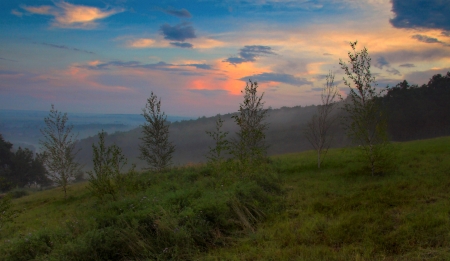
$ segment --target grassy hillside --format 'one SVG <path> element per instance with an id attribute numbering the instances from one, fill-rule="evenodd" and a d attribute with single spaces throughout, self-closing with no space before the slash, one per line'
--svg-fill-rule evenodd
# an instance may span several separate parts
<path id="1" fill-rule="evenodd" d="M 450 260 L 450 137 L 395 144 L 395 169 L 381 176 L 372 177 L 369 171 L 358 159 L 358 151 L 353 148 L 330 150 L 321 170 L 316 169 L 315 154 L 311 152 L 274 156 L 269 164 L 252 174 L 239 175 L 230 170 L 215 171 L 204 166 L 193 166 L 173 170 L 163 175 L 156 176 L 149 173 L 142 173 L 135 182 L 123 188 L 121 199 L 115 202 L 109 199 L 100 201 L 92 197 L 86 183 L 71 185 L 68 200 L 64 201 L 62 192 L 56 189 L 36 193 L 14 200 L 14 208 L 21 212 L 14 222 L 6 225 L 0 232 L 0 259 L 9 260 L 200 260 Z"/>

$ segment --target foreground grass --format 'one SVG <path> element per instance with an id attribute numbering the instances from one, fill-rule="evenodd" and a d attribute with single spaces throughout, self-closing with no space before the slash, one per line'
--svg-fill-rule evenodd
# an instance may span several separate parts
<path id="1" fill-rule="evenodd" d="M 198 258 L 202 260 L 450 260 L 450 137 L 395 144 L 397 155 L 394 170 L 381 176 L 371 177 L 370 171 L 361 164 L 354 149 L 340 149 L 330 151 L 321 170 L 315 168 L 315 153 L 294 154 L 277 157 L 279 171 L 284 179 L 287 192 L 285 200 L 285 211 L 271 216 L 258 230 L 247 237 L 239 239 L 232 247 L 217 249 Z"/>
<path id="2" fill-rule="evenodd" d="M 39 192 L 14 200 L 15 209 L 22 211 L 15 221 L 0 230 L 0 259 L 11 260 L 256 260 L 450 260 L 450 137 L 394 144 L 397 155 L 394 169 L 382 175 L 372 177 L 369 170 L 362 164 L 355 149 L 342 149 L 330 150 L 321 170 L 316 169 L 315 154 L 311 152 L 274 157 L 271 164 L 249 176 L 236 175 L 227 170 L 217 173 L 203 166 L 183 168 L 159 176 L 144 172 L 138 179 L 134 188 L 123 193 L 117 202 L 107 199 L 100 201 L 91 196 L 86 183 L 76 184 L 70 187 L 68 200 L 64 200 L 60 189 Z"/>

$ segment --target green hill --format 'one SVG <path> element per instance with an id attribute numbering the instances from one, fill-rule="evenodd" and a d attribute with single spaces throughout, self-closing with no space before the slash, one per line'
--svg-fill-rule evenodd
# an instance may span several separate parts
<path id="1" fill-rule="evenodd" d="M 237 175 L 230 170 L 215 171 L 203 165 L 179 168 L 160 175 L 142 172 L 133 182 L 125 184 L 117 202 L 107 198 L 100 201 L 92 196 L 87 183 L 74 184 L 70 188 L 66 202 L 58 189 L 38 192 L 13 200 L 13 208 L 20 212 L 13 222 L 4 224 L 0 232 L 0 260 L 303 260 L 450 260 L 450 137 L 433 139 L 393 144 L 396 151 L 395 169 L 374 178 L 359 159 L 357 148 L 333 149 L 328 152 L 321 170 L 316 169 L 315 152 L 288 154 L 272 157 L 269 163 L 253 173 Z"/>

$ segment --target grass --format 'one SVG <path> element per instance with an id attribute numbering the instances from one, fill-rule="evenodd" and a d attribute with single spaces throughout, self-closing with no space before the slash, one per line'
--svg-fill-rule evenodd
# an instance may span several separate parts
<path id="1" fill-rule="evenodd" d="M 255 233 L 240 239 L 231 247 L 217 249 L 199 257 L 198 260 L 450 260 L 450 137 L 394 144 L 397 153 L 394 170 L 381 176 L 372 177 L 369 171 L 359 161 L 355 149 L 338 149 L 330 151 L 321 170 L 316 169 L 314 152 L 276 156 L 279 171 L 284 179 L 286 191 L 285 210 L 281 213 L 270 216 Z"/>
<path id="2" fill-rule="evenodd" d="M 272 158 L 272 163 L 252 175 L 243 177 L 226 170 L 216 173 L 205 166 L 194 166 L 176 169 L 162 175 L 142 173 L 137 181 L 139 188 L 122 194 L 119 201 L 94 199 L 85 182 L 70 186 L 68 201 L 64 201 L 63 193 L 57 189 L 38 192 L 13 200 L 15 208 L 22 213 L 0 231 L 0 260 L 259 260 L 450 260 L 450 137 L 433 139 L 393 144 L 396 154 L 394 169 L 373 178 L 368 168 L 359 160 L 358 151 L 353 148 L 329 150 L 321 169 L 317 169 L 315 152 L 282 155 Z"/>

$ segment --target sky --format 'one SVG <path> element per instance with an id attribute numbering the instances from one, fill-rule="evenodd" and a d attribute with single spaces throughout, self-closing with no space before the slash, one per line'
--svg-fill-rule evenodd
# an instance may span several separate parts
<path id="1" fill-rule="evenodd" d="M 347 61 L 351 42 L 358 41 L 357 49 L 367 48 L 371 59 L 371 70 L 380 89 L 394 85 L 406 79 L 411 84 L 425 84 L 434 74 L 450 72 L 450 0 L 440 0 L 220 0 L 65 0 L 1 0 L 0 5 L 0 109 L 29 110 L 49 110 L 52 103 L 61 112 L 119 113 L 140 114 L 151 92 L 161 98 L 162 109 L 166 114 L 191 117 L 209 116 L 237 111 L 242 100 L 241 93 L 249 79 L 258 82 L 258 93 L 264 94 L 265 107 L 304 106 L 320 103 L 320 94 L 325 82 L 325 77 L 330 71 L 336 74 L 335 81 L 344 96 L 348 89 L 342 81 L 344 76 L 339 60 Z"/>

